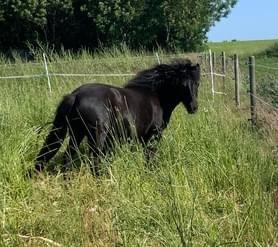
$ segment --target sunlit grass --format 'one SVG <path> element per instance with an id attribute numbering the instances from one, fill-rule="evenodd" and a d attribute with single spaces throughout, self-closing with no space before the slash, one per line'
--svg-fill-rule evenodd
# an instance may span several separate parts
<path id="1" fill-rule="evenodd" d="M 237 54 L 241 56 L 249 56 L 258 54 L 264 51 L 268 48 L 272 46 L 278 40 L 260 40 L 256 41 L 234 41 L 218 42 L 214 42 L 208 43 L 208 47 L 214 51 L 216 52 L 220 52 L 224 51 L 228 54 L 230 55 Z"/>
<path id="2" fill-rule="evenodd" d="M 207 80 L 203 80 L 200 95 L 200 109 L 196 115 L 188 115 L 182 105 L 175 111 L 169 126 L 163 136 L 156 156 L 150 165 L 145 163 L 142 147 L 136 144 L 117 146 L 114 153 L 103 160 L 103 175 L 98 179 L 91 175 L 86 152 L 82 157 L 81 166 L 72 170 L 65 179 L 59 172 L 52 174 L 44 174 L 39 178 L 27 179 L 23 176 L 27 169 L 33 165 L 33 161 L 50 126 L 41 127 L 52 120 L 55 109 L 62 96 L 87 81 L 96 80 L 101 82 L 122 85 L 130 77 L 100 77 L 96 79 L 92 76 L 76 78 L 66 77 L 51 77 L 53 92 L 49 94 L 46 78 L 1 81 L 0 100 L 0 186 L 1 246 L 46 246 L 48 240 L 67 246 L 215 246 L 227 244 L 238 246 L 248 245 L 263 246 L 277 244 L 277 204 L 274 200 L 277 195 L 278 177 L 275 147 L 271 146 L 266 139 L 249 126 L 247 113 L 235 109 L 231 94 L 226 97 L 217 94 L 213 103 Z M 49 59 L 54 62 L 50 66 L 51 71 L 67 73 L 120 73 L 135 72 L 156 63 L 156 57 L 149 54 L 135 54 L 115 51 L 110 52 L 106 51 L 93 57 L 85 52 L 77 58 L 69 53 L 63 56 L 52 55 Z M 17 61 L 12 71 L 0 69 L 1 75 L 38 73 L 43 72 L 43 65 L 34 65 Z M 61 155 L 61 151 L 51 162 L 59 164 Z M 161 59 L 168 61 L 168 57 L 161 55 Z"/>

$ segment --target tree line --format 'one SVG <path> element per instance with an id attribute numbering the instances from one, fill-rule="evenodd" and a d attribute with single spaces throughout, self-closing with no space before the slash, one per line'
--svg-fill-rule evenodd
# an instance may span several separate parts
<path id="1" fill-rule="evenodd" d="M 206 35 L 212 25 L 223 17 L 227 16 L 231 9 L 236 4 L 237 0 L 2 0 L 0 3 L 0 49 L 5 50 L 10 48 L 15 49 L 25 49 L 29 44 L 34 45 L 40 42 L 49 44 L 57 48 L 63 47 L 66 49 L 75 49 L 85 48 L 94 49 L 101 46 L 108 47 L 116 45 L 124 44 L 133 49 L 143 48 L 148 49 L 159 47 L 169 49 L 198 50 L 206 40 Z"/>

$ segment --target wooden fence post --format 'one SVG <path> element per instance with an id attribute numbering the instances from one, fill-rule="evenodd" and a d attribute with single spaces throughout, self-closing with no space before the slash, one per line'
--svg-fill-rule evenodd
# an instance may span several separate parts
<path id="1" fill-rule="evenodd" d="M 237 54 L 235 54 L 234 57 L 234 70 L 235 86 L 235 98 L 236 106 L 239 107 L 240 105 L 240 95 L 239 88 L 240 90 L 239 83 L 239 59 Z"/>
<path id="2" fill-rule="evenodd" d="M 158 64 L 161 64 L 161 62 L 157 51 L 155 54 Z"/>
<path id="3" fill-rule="evenodd" d="M 255 94 L 256 96 L 256 86 L 255 69 L 255 58 L 256 57 L 253 56 L 249 57 L 249 71 L 250 89 L 249 93 L 250 95 L 250 105 L 251 115 L 251 119 L 250 119 L 253 125 L 254 126 L 255 126 L 257 121 L 256 106 L 256 99 Z"/>
<path id="4" fill-rule="evenodd" d="M 52 92 L 52 88 L 51 86 L 49 73 L 47 63 L 46 55 L 47 54 L 43 53 L 43 58 L 45 69 L 47 79 L 49 91 L 51 95 Z"/>
<path id="5" fill-rule="evenodd" d="M 222 76 L 223 80 L 223 92 L 225 92 L 225 84 L 226 70 L 226 56 L 224 51 L 222 51 L 222 70 L 223 78 Z"/>
<path id="6" fill-rule="evenodd" d="M 213 61 L 212 56 L 213 58 L 211 50 L 209 50 L 209 65 L 210 69 L 211 83 L 211 89 L 213 100 L 214 100 L 215 91 L 214 88 L 214 72 Z"/>
<path id="7" fill-rule="evenodd" d="M 216 69 L 216 53 L 214 52 L 212 52 L 212 61 L 213 71 L 217 70 Z"/>

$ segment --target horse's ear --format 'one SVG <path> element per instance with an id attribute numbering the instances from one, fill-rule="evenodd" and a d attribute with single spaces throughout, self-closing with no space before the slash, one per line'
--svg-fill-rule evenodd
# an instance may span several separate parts
<path id="1" fill-rule="evenodd" d="M 200 66 L 198 62 L 196 65 L 196 68 L 199 73 L 200 71 Z"/>

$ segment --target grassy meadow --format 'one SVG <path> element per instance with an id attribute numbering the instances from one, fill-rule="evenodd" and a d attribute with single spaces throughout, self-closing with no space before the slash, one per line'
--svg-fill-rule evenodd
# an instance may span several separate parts
<path id="1" fill-rule="evenodd" d="M 183 107 L 179 106 L 174 113 L 169 126 L 159 144 L 159 148 L 151 166 L 145 164 L 142 147 L 135 143 L 116 147 L 115 152 L 102 160 L 103 172 L 99 178 L 93 177 L 88 168 L 89 161 L 86 155 L 86 143 L 82 147 L 76 165 L 67 175 L 67 180 L 60 172 L 45 173 L 38 177 L 29 179 L 24 176 L 26 170 L 32 166 L 36 155 L 50 126 L 44 124 L 52 120 L 56 107 L 62 96 L 85 82 L 94 81 L 122 85 L 130 77 L 96 77 L 92 75 L 87 77 L 51 77 L 52 93 L 49 94 L 46 77 L 23 79 L 1 79 L 0 96 L 0 246 L 223 246 L 278 246 L 278 189 L 277 144 L 264 132 L 252 128 L 247 120 L 249 117 L 247 101 L 243 96 L 241 109 L 234 106 L 232 89 L 233 81 L 227 79 L 225 88 L 227 95 L 218 95 L 212 100 L 208 77 L 203 77 L 199 95 L 199 112 L 193 115 L 188 115 Z M 53 73 L 134 73 L 157 62 L 155 56 L 149 54 L 115 50 L 101 52 L 92 56 L 86 51 L 76 57 L 70 54 L 49 54 L 49 70 Z M 44 72 L 43 62 L 38 54 L 37 63 L 26 63 L 18 59 L 12 65 L 5 61 L 0 62 L 0 76 L 40 74 Z M 53 166 L 61 164 L 61 152 L 50 162 Z M 167 62 L 171 57 L 161 51 L 160 60 Z M 221 87 L 223 81 L 216 81 L 216 86 Z"/>
<path id="2" fill-rule="evenodd" d="M 273 45 L 278 42 L 278 40 L 255 40 L 253 41 L 234 41 L 216 42 L 208 43 L 208 47 L 214 51 L 216 52 L 220 52 L 224 51 L 228 54 L 237 54 L 241 56 L 246 56 L 258 54 L 265 51 L 265 50 Z"/>

